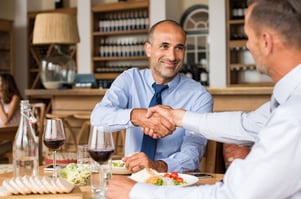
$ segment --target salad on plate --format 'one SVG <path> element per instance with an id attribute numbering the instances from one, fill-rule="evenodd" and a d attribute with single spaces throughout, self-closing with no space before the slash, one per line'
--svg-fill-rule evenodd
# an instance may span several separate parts
<path id="1" fill-rule="evenodd" d="M 76 185 L 87 185 L 89 181 L 91 173 L 90 165 L 86 164 L 82 164 L 70 163 L 64 168 L 60 170 L 60 177 L 61 177 L 72 183 Z"/>
<path id="2" fill-rule="evenodd" d="M 129 177 L 132 179 L 138 182 L 142 182 L 159 186 L 186 186 L 194 184 L 198 182 L 198 178 L 194 176 L 186 174 L 177 173 L 177 172 L 164 173 L 160 173 L 155 170 L 148 168 L 146 168 L 136 173 L 134 173 Z"/>
<path id="3" fill-rule="evenodd" d="M 112 169 L 112 173 L 115 174 L 131 174 L 131 170 L 130 172 L 125 166 L 125 163 L 121 160 L 113 160 L 111 161 Z"/>

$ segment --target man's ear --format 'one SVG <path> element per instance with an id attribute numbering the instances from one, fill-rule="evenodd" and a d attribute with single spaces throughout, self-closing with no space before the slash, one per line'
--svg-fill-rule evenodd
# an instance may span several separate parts
<path id="1" fill-rule="evenodd" d="M 148 57 L 152 56 L 151 55 L 151 44 L 148 40 L 146 43 L 145 41 L 144 48 L 147 58 Z"/>
<path id="2" fill-rule="evenodd" d="M 262 45 L 263 49 L 262 47 L 263 51 L 261 52 L 265 53 L 265 55 L 271 54 L 273 51 L 274 42 L 273 37 L 270 33 L 266 32 L 265 31 L 262 35 Z"/>

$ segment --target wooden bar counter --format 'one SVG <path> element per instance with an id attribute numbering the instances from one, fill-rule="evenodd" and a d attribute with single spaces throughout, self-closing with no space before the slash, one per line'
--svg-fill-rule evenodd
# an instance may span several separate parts
<path id="1" fill-rule="evenodd" d="M 101 100 L 105 93 L 107 89 L 68 89 L 64 90 L 50 89 L 27 89 L 24 94 L 30 99 L 51 99 L 53 113 L 69 113 L 90 112 L 94 108 L 95 104 Z M 230 111 L 241 110 L 248 111 L 252 110 L 256 108 L 265 102 L 269 100 L 272 93 L 272 87 L 228 87 L 226 88 L 208 88 L 208 90 L 212 95 L 214 99 L 214 111 Z"/>
<path id="2" fill-rule="evenodd" d="M 51 100 L 51 107 L 52 113 L 61 114 L 59 113 L 66 114 L 90 113 L 96 104 L 96 103 L 100 101 L 104 95 L 106 91 L 105 89 L 67 89 L 63 90 L 53 89 L 26 89 L 25 94 L 29 100 L 40 100 L 47 99 Z"/>
<path id="3" fill-rule="evenodd" d="M 270 100 L 270 99 L 272 92 L 273 87 L 228 87 L 226 88 L 208 88 L 208 90 L 212 95 L 214 99 L 214 111 L 249 111 L 254 110 L 264 103 Z"/>

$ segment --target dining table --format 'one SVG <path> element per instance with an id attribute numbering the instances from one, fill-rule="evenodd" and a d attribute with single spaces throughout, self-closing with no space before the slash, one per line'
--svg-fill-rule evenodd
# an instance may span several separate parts
<path id="1" fill-rule="evenodd" d="M 7 140 L 13 141 L 15 137 L 15 135 L 18 129 L 18 125 L 0 125 L 0 141 Z"/>
<path id="2" fill-rule="evenodd" d="M 13 195 L 2 197 L 0 197 L 0 198 L 11 199 L 53 199 L 57 198 L 68 199 L 92 199 L 93 194 L 91 192 L 91 187 L 88 185 L 85 185 L 81 186 L 75 186 L 73 190 L 69 193 L 61 194 L 39 194 L 17 195 Z M 193 185 L 189 185 L 191 186 L 195 186 L 209 184 L 213 184 L 219 181 L 222 181 L 223 179 L 224 174 L 214 173 L 205 173 L 209 175 L 200 177 L 197 183 Z M 13 166 L 10 164 L 0 164 L 0 185 L 2 185 L 2 182 L 6 179 L 11 179 L 13 176 Z M 53 172 L 49 171 L 44 171 L 45 165 L 39 167 L 39 175 L 42 176 L 51 176 Z M 187 173 L 185 174 L 189 174 L 193 175 L 197 173 Z"/>

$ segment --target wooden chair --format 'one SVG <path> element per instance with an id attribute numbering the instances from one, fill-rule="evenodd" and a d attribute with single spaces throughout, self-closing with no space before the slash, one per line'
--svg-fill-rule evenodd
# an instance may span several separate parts
<path id="1" fill-rule="evenodd" d="M 82 121 L 80 130 L 76 136 L 76 140 L 77 144 L 87 144 L 88 142 L 90 130 L 91 125 L 90 124 L 90 113 L 85 114 L 83 113 L 79 113 L 77 114 L 73 114 L 73 116 L 74 118 L 79 120 Z"/>
<path id="2" fill-rule="evenodd" d="M 41 102 L 36 102 L 38 103 L 30 103 L 30 106 L 32 110 L 32 112 L 37 120 L 36 126 L 35 124 L 34 127 L 37 137 L 38 135 L 39 145 L 39 164 L 42 165 L 43 163 L 43 154 L 44 156 L 43 149 L 43 140 L 42 140 L 44 128 L 44 123 L 46 110 L 46 106 L 45 104 Z"/>
<path id="3" fill-rule="evenodd" d="M 115 148 L 114 153 L 112 157 L 112 159 L 118 160 L 122 158 L 123 157 L 124 157 L 125 138 L 126 136 L 126 131 L 125 129 L 118 132 L 115 132 L 112 134 L 113 136 Z"/>
<path id="4" fill-rule="evenodd" d="M 223 158 L 222 149 L 223 144 L 221 143 L 210 140 L 208 140 L 205 153 L 202 158 L 200 165 L 200 170 L 201 172 L 216 173 L 224 173 L 225 171 Z"/>

